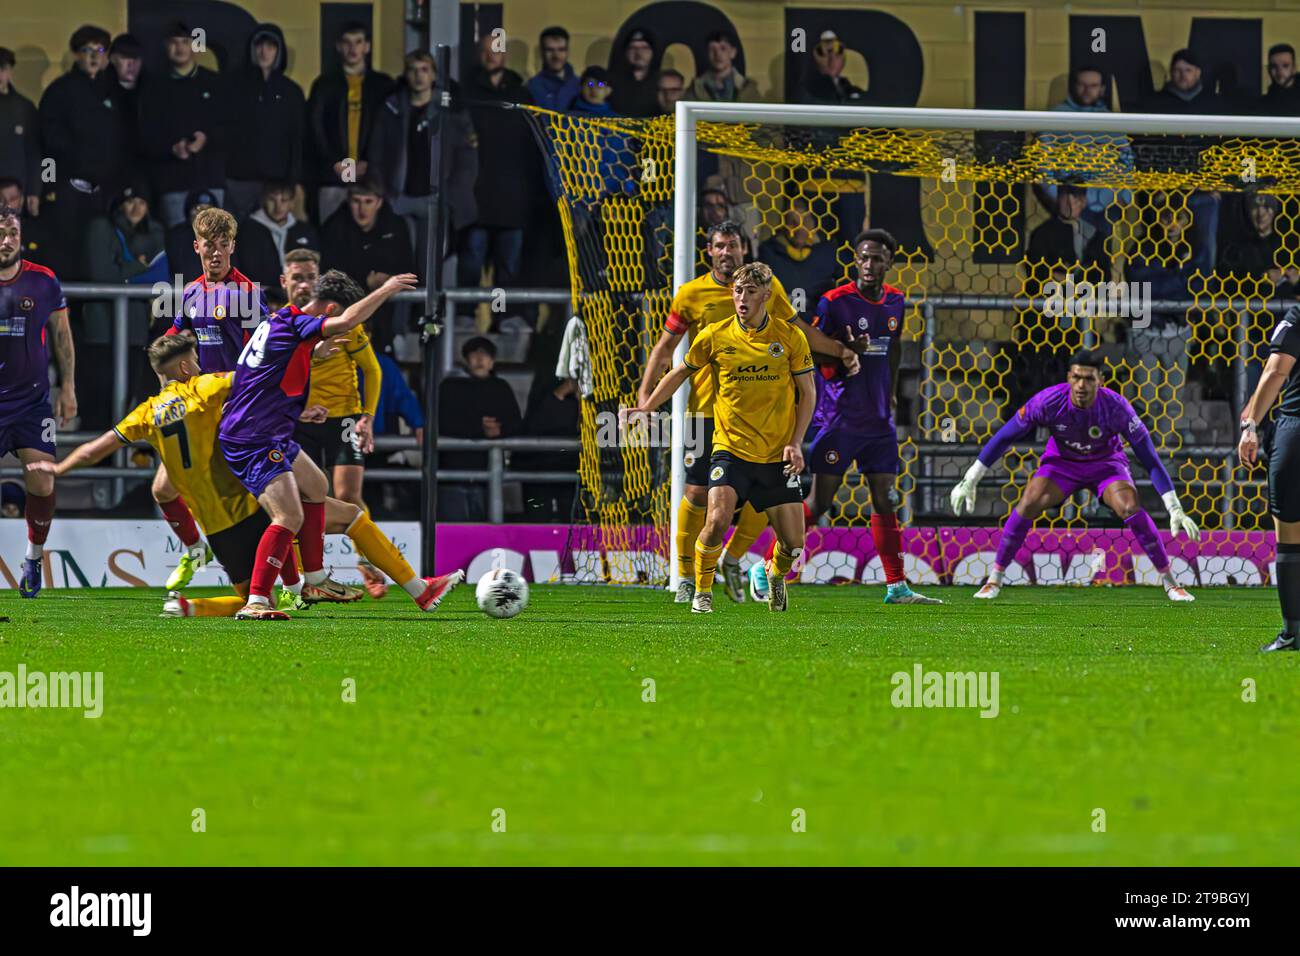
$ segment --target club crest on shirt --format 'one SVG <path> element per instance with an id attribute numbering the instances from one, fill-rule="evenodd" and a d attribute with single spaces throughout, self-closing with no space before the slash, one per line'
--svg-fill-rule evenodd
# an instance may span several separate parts
<path id="1" fill-rule="evenodd" d="M 837 450 L 831 449 L 826 452 L 825 459 L 828 464 L 836 464 L 839 460 L 840 456 Z"/>
<path id="2" fill-rule="evenodd" d="M 869 327 L 869 320 L 864 316 L 859 318 L 858 325 L 861 330 L 867 330 Z"/>
<path id="3" fill-rule="evenodd" d="M 890 316 L 887 325 L 888 329 L 892 332 L 898 330 L 899 321 L 897 316 Z"/>
<path id="4" fill-rule="evenodd" d="M 715 481 L 721 479 L 724 474 L 724 468 L 719 465 L 718 466 L 714 466 L 710 473 L 710 480 Z"/>
<path id="5" fill-rule="evenodd" d="M 35 308 L 35 303 L 33 299 L 29 297 L 24 297 L 20 299 L 19 304 L 20 309 L 25 312 L 31 311 Z"/>
<path id="6" fill-rule="evenodd" d="M 268 459 L 273 463 L 278 464 L 284 462 L 284 456 L 281 451 L 274 449 L 268 453 Z"/>
<path id="7" fill-rule="evenodd" d="M 689 452 L 684 455 L 683 461 L 686 467 L 692 467 L 696 460 L 695 454 Z"/>
<path id="8" fill-rule="evenodd" d="M 779 357 L 784 354 L 784 346 L 778 342 L 772 342 L 768 348 L 768 353 L 773 357 Z"/>
<path id="9" fill-rule="evenodd" d="M 1089 437 L 1096 439 L 1097 438 L 1101 437 L 1102 431 L 1100 427 L 1096 425 L 1092 425 L 1088 430 Z"/>
<path id="10" fill-rule="evenodd" d="M 224 319 L 226 315 L 226 308 L 222 305 L 215 305 L 213 312 L 214 317 L 219 320 Z"/>

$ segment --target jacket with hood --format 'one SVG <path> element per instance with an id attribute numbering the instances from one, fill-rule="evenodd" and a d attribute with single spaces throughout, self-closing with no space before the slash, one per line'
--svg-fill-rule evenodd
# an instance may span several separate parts
<path id="1" fill-rule="evenodd" d="M 105 68 L 92 78 L 75 64 L 69 71 L 52 82 L 41 97 L 39 105 L 41 136 L 46 155 L 55 159 L 60 183 L 80 179 L 100 187 L 107 195 L 113 193 L 125 182 L 128 173 L 124 158 L 131 155 L 130 141 L 135 134 L 123 110 L 116 90 L 117 84 L 111 69 Z"/>
<path id="2" fill-rule="evenodd" d="M 92 219 L 86 228 L 85 241 L 86 274 L 89 281 L 110 284 L 125 283 L 150 268 L 137 259 L 142 255 L 151 262 L 164 248 L 164 231 L 160 222 L 149 213 L 136 226 L 131 226 L 122 212 L 120 200 L 115 199 L 108 215 Z M 111 301 L 87 301 L 83 313 L 83 332 L 89 344 L 106 344 L 112 340 L 113 305 Z M 142 345 L 146 343 L 150 325 L 149 302 L 135 298 L 128 306 L 130 345 Z"/>
<path id="3" fill-rule="evenodd" d="M 447 112 L 447 128 L 441 139 L 441 154 L 447 182 L 447 198 L 451 229 L 459 230 L 474 223 L 478 215 L 474 192 L 479 166 L 474 129 L 467 112 L 458 107 Z M 372 163 L 387 197 L 390 201 L 404 194 L 408 173 L 409 142 L 412 114 L 409 90 L 404 86 L 386 100 L 377 122 L 373 140 Z M 423 135 L 434 135 L 441 114 L 432 99 L 421 111 L 420 129 Z M 458 93 L 453 85 L 453 98 Z"/>
<path id="4" fill-rule="evenodd" d="M 347 129 L 347 79 L 340 65 L 330 72 L 321 75 L 312 84 L 307 103 L 307 134 L 310 151 L 308 160 L 309 172 L 320 185 L 341 185 L 332 166 L 349 157 Z M 362 84 L 362 106 L 357 153 L 356 160 L 371 161 L 371 141 L 374 125 L 385 100 L 393 91 L 394 80 L 386 74 L 367 68 Z"/>
<path id="5" fill-rule="evenodd" d="M 164 75 L 144 78 L 139 95 L 140 115 L 137 127 L 141 152 L 148 165 L 151 183 L 158 194 L 205 189 L 222 189 L 225 183 L 227 151 L 233 129 L 228 86 L 218 73 L 201 66 L 195 66 L 189 75 L 181 76 L 169 69 Z M 185 159 L 176 158 L 171 149 L 178 141 L 191 138 L 195 131 L 203 131 L 207 140 L 202 151 Z M 248 137 L 240 135 L 235 145 L 241 149 L 256 148 Z"/>
<path id="6" fill-rule="evenodd" d="M 475 189 L 478 225 L 500 228 L 521 228 L 526 224 L 530 207 L 536 198 L 535 190 L 543 187 L 537 147 L 522 112 L 489 105 L 494 102 L 528 103 L 529 96 L 520 75 L 510 69 L 504 69 L 501 85 L 493 86 L 486 71 L 476 64 L 464 81 L 465 95 L 472 105 L 469 110 L 477 136 L 479 168 Z M 532 176 L 535 167 L 539 175 Z"/>
<path id="7" fill-rule="evenodd" d="M 257 181 L 280 181 L 292 184 L 302 184 L 305 119 L 305 101 L 301 88 L 284 74 L 287 49 L 281 29 L 274 24 L 262 23 L 255 28 L 248 45 L 249 65 L 232 80 L 232 111 L 241 131 L 240 139 L 228 157 L 226 173 L 230 179 Z M 268 35 L 279 44 L 279 55 L 269 75 L 264 78 L 261 69 L 255 65 L 254 49 L 258 41 Z"/>
<path id="8" fill-rule="evenodd" d="M 298 220 L 291 212 L 284 224 L 276 224 L 260 207 L 239 225 L 234 259 L 236 268 L 247 277 L 267 288 L 274 289 L 278 287 L 283 268 L 284 255 L 294 249 L 310 249 L 320 252 L 320 237 L 310 222 Z"/>
<path id="9" fill-rule="evenodd" d="M 540 71 L 527 82 L 527 89 L 535 105 L 556 112 L 564 112 L 570 109 L 580 92 L 580 81 L 571 64 L 566 63 L 563 72 L 558 76 L 545 70 Z"/>

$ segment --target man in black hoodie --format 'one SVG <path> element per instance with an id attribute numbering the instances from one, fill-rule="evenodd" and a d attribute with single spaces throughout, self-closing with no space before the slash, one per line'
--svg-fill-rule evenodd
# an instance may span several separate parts
<path id="1" fill-rule="evenodd" d="M 316 216 L 323 225 L 347 198 L 349 183 L 359 181 L 367 175 L 370 155 L 370 142 L 376 118 L 393 86 L 393 78 L 370 68 L 368 60 L 371 49 L 369 29 L 363 24 L 354 20 L 343 27 L 336 42 L 340 63 L 338 67 L 320 76 L 313 82 L 307 102 L 308 127 L 315 181 L 319 187 Z"/>
<path id="2" fill-rule="evenodd" d="M 240 223 L 238 231 L 238 246 L 235 256 L 237 268 L 246 276 L 258 283 L 266 290 L 276 290 L 284 270 L 284 256 L 294 249 L 320 250 L 319 236 L 310 222 L 297 219 L 292 211 L 296 191 L 294 185 L 286 182 L 269 181 L 264 184 L 259 208 Z"/>
<path id="3" fill-rule="evenodd" d="M 302 183 L 302 151 L 305 127 L 305 100 L 301 87 L 284 75 L 287 52 L 281 28 L 264 22 L 255 28 L 249 40 L 248 66 L 232 80 L 232 110 L 240 125 L 242 142 L 257 143 L 256 149 L 234 149 L 227 159 L 226 208 L 240 220 L 250 215 L 259 207 L 266 182 Z"/>
<path id="4" fill-rule="evenodd" d="M 37 110 L 34 104 L 12 86 L 12 75 L 16 60 L 12 50 L 0 46 L 0 177 L 13 177 L 21 182 L 28 195 L 38 200 L 29 204 L 35 210 L 39 200 L 40 172 L 40 148 Z"/>
<path id="5" fill-rule="evenodd" d="M 57 234 L 71 239 L 57 244 L 56 254 L 45 261 L 65 282 L 84 278 L 79 238 L 89 221 L 107 210 L 108 201 L 124 183 L 124 157 L 129 156 L 131 132 L 124 118 L 108 67 L 109 33 L 101 28 L 89 25 L 80 27 L 69 40 L 75 58 L 74 67 L 47 86 L 39 105 L 41 135 L 46 157 L 54 159 L 57 174 L 53 215 Z"/>
<path id="6" fill-rule="evenodd" d="M 611 107 L 620 115 L 632 117 L 651 117 L 659 114 L 657 75 L 655 71 L 656 49 L 654 38 L 646 29 L 635 29 L 628 36 L 620 56 L 610 66 L 613 90 L 610 100 Z"/>
<path id="7" fill-rule="evenodd" d="M 427 214 L 433 141 L 442 113 L 435 108 L 434 93 L 437 88 L 434 59 L 428 51 L 416 50 L 406 55 L 405 84 L 386 100 L 374 131 L 374 169 L 384 187 L 386 205 L 406 220 L 412 231 L 419 271 L 425 271 L 427 244 Z M 451 234 L 472 224 L 477 216 L 474 189 L 479 169 L 474 130 L 466 111 L 457 108 L 447 114 L 447 126 L 440 140 L 446 184 Z"/>
<path id="8" fill-rule="evenodd" d="M 194 190 L 210 190 L 221 204 L 224 200 L 226 154 L 232 123 L 226 86 L 217 73 L 196 64 L 193 39 L 189 27 L 177 21 L 167 30 L 166 47 L 170 68 L 166 76 L 147 78 L 141 91 L 139 129 L 142 152 L 149 165 L 151 183 L 159 195 L 157 211 L 166 228 L 185 222 L 184 209 L 187 195 Z M 248 150 L 259 149 L 256 143 L 241 135 L 237 148 Z"/>

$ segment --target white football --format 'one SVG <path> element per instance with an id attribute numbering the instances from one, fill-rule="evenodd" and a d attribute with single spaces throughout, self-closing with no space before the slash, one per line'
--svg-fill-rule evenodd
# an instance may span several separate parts
<path id="1" fill-rule="evenodd" d="M 527 606 L 529 593 L 528 583 L 522 576 L 508 569 L 500 568 L 488 572 L 480 579 L 476 587 L 476 598 L 478 606 L 486 614 L 499 619 L 511 618 L 519 614 Z"/>

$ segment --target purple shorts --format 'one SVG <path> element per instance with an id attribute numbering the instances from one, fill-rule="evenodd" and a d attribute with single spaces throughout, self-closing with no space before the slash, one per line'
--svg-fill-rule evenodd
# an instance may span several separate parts
<path id="1" fill-rule="evenodd" d="M 1122 452 L 1108 457 L 1091 461 L 1078 461 L 1066 459 L 1056 455 L 1043 457 L 1034 475 L 1049 478 L 1068 497 L 1081 488 L 1093 490 L 1100 496 L 1111 483 L 1121 481 L 1132 483 L 1133 479 L 1129 470 L 1127 460 Z"/>
<path id="2" fill-rule="evenodd" d="M 826 429 L 819 432 L 812 440 L 808 456 L 808 464 L 812 474 L 843 475 L 852 461 L 856 461 L 859 472 L 866 474 L 898 474 L 900 465 L 897 435 L 888 433 L 872 437 L 855 434 L 835 429 Z"/>
<path id="3" fill-rule="evenodd" d="M 279 475 L 292 472 L 292 465 L 301 450 L 299 444 L 291 438 L 277 443 L 263 441 L 247 443 L 236 442 L 222 438 L 220 442 L 223 455 L 233 474 L 254 497 L 260 496 L 268 484 Z"/>
<path id="4" fill-rule="evenodd" d="M 0 425 L 0 457 L 15 452 L 19 449 L 33 449 L 53 455 L 55 451 L 54 437 L 55 421 L 50 401 L 46 399 L 18 413 L 14 417 Z"/>

